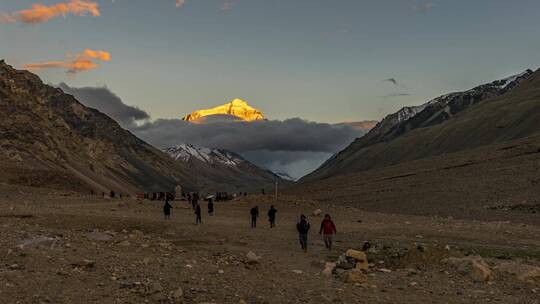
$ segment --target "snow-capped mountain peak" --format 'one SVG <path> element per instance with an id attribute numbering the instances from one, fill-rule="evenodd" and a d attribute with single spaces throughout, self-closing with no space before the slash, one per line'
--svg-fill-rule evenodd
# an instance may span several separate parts
<path id="1" fill-rule="evenodd" d="M 467 95 L 469 99 L 473 100 L 475 96 L 484 94 L 487 95 L 502 95 L 519 84 L 522 80 L 526 79 L 533 74 L 533 70 L 527 69 L 524 72 L 485 84 L 473 88 L 462 92 L 456 92 L 443 95 L 435 98 L 423 104 L 416 106 L 407 106 L 392 114 L 384 118 L 376 127 L 372 129 L 372 133 L 383 134 L 398 125 L 409 120 L 425 110 L 432 105 L 447 105 L 457 98 L 462 98 Z"/>
<path id="2" fill-rule="evenodd" d="M 238 155 L 232 152 L 226 150 L 202 147 L 198 147 L 190 144 L 181 144 L 174 147 L 164 149 L 164 152 L 168 153 L 173 159 L 178 160 L 185 162 L 188 162 L 192 159 L 196 159 L 203 162 L 210 164 L 218 163 L 229 166 L 236 166 L 246 161 Z"/>

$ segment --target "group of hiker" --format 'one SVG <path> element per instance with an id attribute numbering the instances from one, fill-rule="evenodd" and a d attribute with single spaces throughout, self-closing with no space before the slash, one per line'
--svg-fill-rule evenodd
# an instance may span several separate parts
<path id="1" fill-rule="evenodd" d="M 325 246 L 326 249 L 331 250 L 333 242 L 333 237 L 337 232 L 336 227 L 329 214 L 326 214 L 320 225 L 319 234 L 322 235 Z M 308 236 L 311 226 L 304 214 L 302 214 L 296 226 L 299 236 L 299 242 L 302 250 L 306 252 L 308 245 Z M 188 200 L 192 205 L 195 215 L 195 224 L 202 224 L 202 211 L 199 202 L 199 193 L 188 194 Z M 276 216 L 278 211 L 272 204 L 267 213 L 271 229 L 276 227 Z M 254 229 L 257 227 L 257 221 L 259 217 L 259 210 L 258 206 L 255 206 L 250 209 L 251 223 L 251 228 Z M 166 220 L 170 219 L 171 209 L 174 207 L 166 200 L 163 209 L 165 218 Z M 212 217 L 214 210 L 214 205 L 212 197 L 207 197 L 208 207 L 208 214 Z"/>

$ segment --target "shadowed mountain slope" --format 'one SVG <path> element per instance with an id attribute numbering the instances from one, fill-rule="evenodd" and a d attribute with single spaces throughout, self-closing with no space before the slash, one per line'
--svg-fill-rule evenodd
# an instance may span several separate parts
<path id="1" fill-rule="evenodd" d="M 520 75 L 486 84 L 464 92 L 447 94 L 418 107 L 409 107 L 387 117 L 366 135 L 358 139 L 345 149 L 331 158 L 318 169 L 300 180 L 306 182 L 319 180 L 345 174 L 398 164 L 402 162 L 420 159 L 526 137 L 540 132 L 540 72 L 533 72 L 528 70 Z"/>

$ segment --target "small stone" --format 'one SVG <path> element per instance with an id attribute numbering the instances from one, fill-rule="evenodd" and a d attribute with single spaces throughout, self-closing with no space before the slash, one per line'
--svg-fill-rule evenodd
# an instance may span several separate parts
<path id="1" fill-rule="evenodd" d="M 131 243 L 127 240 L 125 240 L 118 243 L 119 246 L 127 247 L 131 245 Z"/>
<path id="2" fill-rule="evenodd" d="M 255 254 L 255 253 L 251 251 L 246 254 L 248 264 L 258 264 L 261 259 L 261 257 Z"/>
<path id="3" fill-rule="evenodd" d="M 179 287 L 179 288 L 174 291 L 172 295 L 172 298 L 175 299 L 181 299 L 183 297 L 184 293 L 183 294 L 183 289 Z"/>
<path id="4" fill-rule="evenodd" d="M 367 276 L 361 271 L 356 269 L 352 269 L 352 270 L 347 271 L 342 274 L 341 277 L 342 280 L 347 283 L 354 283 L 363 284 L 368 282 Z"/>
<path id="5" fill-rule="evenodd" d="M 312 214 L 314 216 L 320 216 L 322 214 L 322 210 L 321 209 L 317 209 L 313 211 Z"/>
<path id="6" fill-rule="evenodd" d="M 72 267 L 83 270 L 90 270 L 95 268 L 96 261 L 84 259 L 79 261 L 78 261 L 71 264 L 72 266 Z"/>
<path id="7" fill-rule="evenodd" d="M 322 271 L 322 275 L 327 276 L 331 276 L 336 268 L 336 263 L 332 262 L 327 262 L 326 261 L 324 270 Z"/>

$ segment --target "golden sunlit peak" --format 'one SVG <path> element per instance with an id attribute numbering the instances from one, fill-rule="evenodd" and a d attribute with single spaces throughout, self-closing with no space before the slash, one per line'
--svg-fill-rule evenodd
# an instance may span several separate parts
<path id="1" fill-rule="evenodd" d="M 207 116 L 218 115 L 229 115 L 237 117 L 245 121 L 249 121 L 264 120 L 265 118 L 262 112 L 250 106 L 246 101 L 242 99 L 236 98 L 226 104 L 214 107 L 214 108 L 198 110 L 191 113 L 184 117 L 183 120 L 192 122 L 200 119 Z"/>

